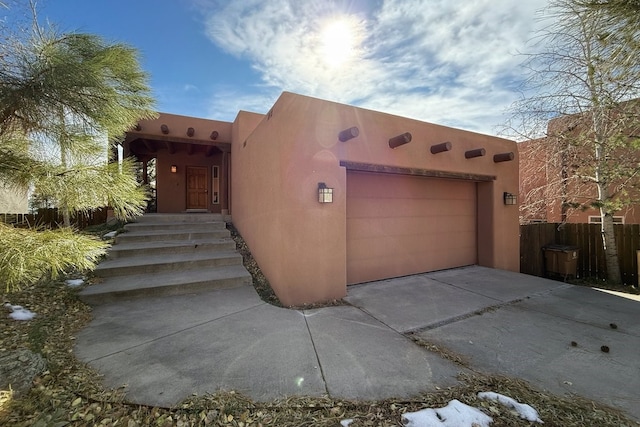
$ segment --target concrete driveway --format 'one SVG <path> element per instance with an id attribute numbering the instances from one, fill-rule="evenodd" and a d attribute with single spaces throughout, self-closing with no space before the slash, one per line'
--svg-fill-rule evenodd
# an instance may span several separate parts
<path id="1" fill-rule="evenodd" d="M 95 306 L 93 322 L 77 336 L 76 355 L 103 373 L 106 386 L 117 387 L 125 385 L 129 401 L 170 407 L 188 396 L 232 388 L 260 401 L 292 395 L 332 396 L 336 398 L 373 399 L 405 397 L 456 384 L 456 374 L 466 370 L 415 344 L 404 335 L 409 331 L 466 357 L 472 370 L 521 377 L 537 387 L 558 394 L 573 393 L 619 408 L 640 421 L 640 302 L 602 292 L 526 275 L 474 266 L 350 286 L 345 306 L 308 310 L 287 310 L 264 303 L 250 286 L 190 295 L 146 298 Z"/>
<path id="2" fill-rule="evenodd" d="M 575 394 L 619 408 L 640 421 L 640 297 L 604 292 L 589 288 L 570 285 L 531 276 L 477 267 L 469 267 L 356 286 L 350 289 L 347 300 L 400 332 L 415 331 L 420 338 L 447 348 L 463 356 L 473 370 L 522 378 L 538 388 L 560 395 Z"/>

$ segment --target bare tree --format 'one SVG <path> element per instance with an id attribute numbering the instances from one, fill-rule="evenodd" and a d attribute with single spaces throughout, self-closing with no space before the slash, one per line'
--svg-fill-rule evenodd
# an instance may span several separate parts
<path id="1" fill-rule="evenodd" d="M 597 209 L 601 218 L 602 236 L 605 249 L 608 280 L 613 283 L 622 282 L 613 225 L 613 214 L 640 201 L 638 189 L 640 182 L 640 156 L 637 150 L 640 146 L 640 103 L 636 100 L 640 95 L 640 65 L 638 61 L 640 26 L 628 27 L 629 20 L 615 19 L 608 8 L 598 7 L 597 3 L 613 3 L 584 0 L 553 0 L 545 14 L 554 21 L 537 36 L 538 53 L 528 55 L 524 65 L 528 72 L 528 80 L 521 99 L 513 105 L 513 114 L 508 126 L 521 140 L 527 140 L 521 155 L 524 165 L 521 175 L 525 178 L 521 185 L 525 202 L 522 213 L 526 215 L 559 206 L 562 222 L 576 210 Z"/>

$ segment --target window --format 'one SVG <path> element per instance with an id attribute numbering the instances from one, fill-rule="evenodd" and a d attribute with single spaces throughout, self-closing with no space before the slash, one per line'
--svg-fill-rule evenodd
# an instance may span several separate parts
<path id="1" fill-rule="evenodd" d="M 220 185 L 219 170 L 219 166 L 213 166 L 212 173 L 212 203 L 215 204 L 219 204 L 219 189 Z"/>
<path id="2" fill-rule="evenodd" d="M 601 217 L 599 216 L 589 216 L 589 223 L 592 224 L 601 224 Z M 617 224 L 624 224 L 624 216 L 614 216 L 613 218 L 613 222 Z"/>

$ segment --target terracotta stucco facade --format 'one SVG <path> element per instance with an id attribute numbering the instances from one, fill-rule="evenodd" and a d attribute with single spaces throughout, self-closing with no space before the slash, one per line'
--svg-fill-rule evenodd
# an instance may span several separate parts
<path id="1" fill-rule="evenodd" d="M 518 156 L 516 144 L 511 141 L 285 92 L 266 115 L 240 112 L 233 123 L 209 121 L 202 123 L 205 137 L 199 144 L 206 146 L 188 149 L 189 137 L 181 137 L 182 147 L 170 153 L 171 144 L 161 138 L 155 143 L 158 172 L 158 212 L 184 211 L 184 205 L 163 198 L 183 199 L 184 183 L 169 172 L 171 164 L 181 168 L 203 162 L 211 166 L 219 163 L 229 185 L 225 198 L 232 221 L 247 243 L 254 257 L 280 299 L 285 305 L 298 305 L 342 298 L 349 283 L 470 264 L 519 271 L 518 206 L 505 206 L 504 193 L 518 192 Z M 318 189 L 320 183 L 333 190 L 332 203 L 319 203 Z M 142 132 L 128 140 L 140 145 L 140 136 L 146 128 L 157 128 L 168 119 L 161 117 L 155 123 L 141 123 Z M 220 127 L 219 140 L 206 139 L 213 127 Z M 217 147 L 203 161 L 202 156 L 211 144 Z M 181 129 L 189 126 L 186 119 L 171 127 Z M 390 148 L 390 140 L 396 141 L 409 142 Z"/>

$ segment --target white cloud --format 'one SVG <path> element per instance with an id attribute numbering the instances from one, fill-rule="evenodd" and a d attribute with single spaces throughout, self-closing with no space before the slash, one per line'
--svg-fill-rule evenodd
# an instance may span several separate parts
<path id="1" fill-rule="evenodd" d="M 212 92 L 206 116 L 216 120 L 226 120 L 233 121 L 237 114 L 240 110 L 264 114 L 271 108 L 282 91 L 273 88 L 268 88 L 260 87 L 250 88 L 248 92 L 246 87 L 238 88 L 226 86 L 216 86 Z"/>
<path id="2" fill-rule="evenodd" d="M 229 53 L 249 61 L 260 74 L 264 85 L 247 92 L 244 87 L 233 90 L 228 94 L 244 93 L 242 101 L 259 100 L 249 103 L 258 107 L 267 99 L 275 100 L 274 94 L 285 90 L 415 118 L 422 120 L 489 133 L 504 120 L 502 113 L 516 97 L 516 89 L 520 76 L 518 52 L 526 50 L 526 45 L 537 25 L 536 12 L 546 5 L 546 0 L 481 0 L 463 3 L 446 0 L 390 0 L 366 3 L 377 6 L 373 9 L 350 10 L 342 5 L 354 3 L 336 0 L 321 2 L 285 0 L 229 2 L 200 0 L 200 5 L 208 18 L 206 31 L 211 41 Z M 340 66 L 332 66 L 323 55 L 322 32 L 327 24 L 338 19 L 347 19 L 353 32 L 353 56 Z"/>

